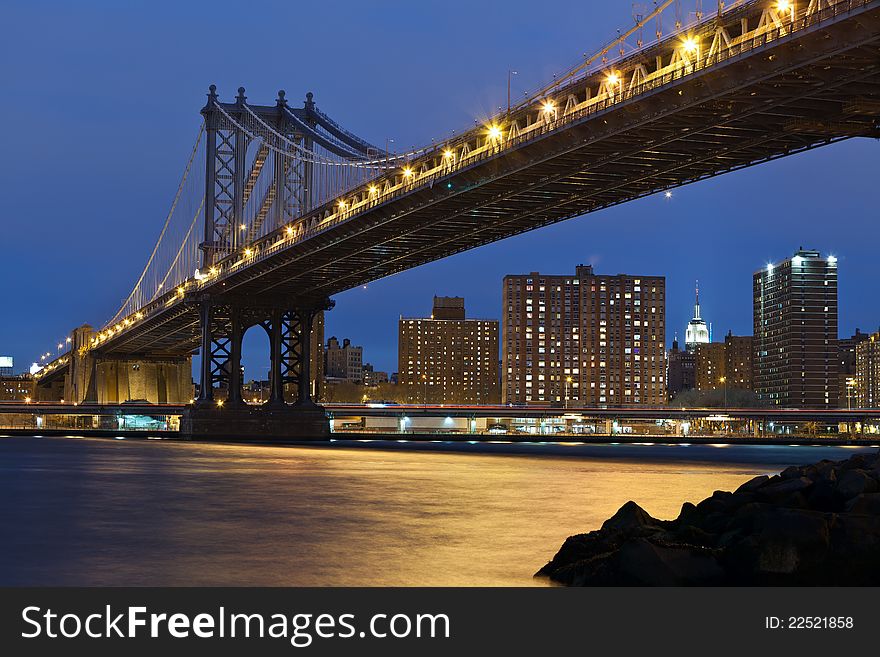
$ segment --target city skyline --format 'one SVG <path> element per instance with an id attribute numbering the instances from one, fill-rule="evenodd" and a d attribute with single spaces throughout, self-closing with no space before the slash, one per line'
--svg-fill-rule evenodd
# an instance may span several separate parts
<path id="1" fill-rule="evenodd" d="M 389 336 L 376 330 L 382 324 L 377 321 L 365 323 L 361 321 L 352 321 L 350 325 L 341 326 L 339 322 L 331 322 L 335 309 L 324 314 L 324 320 L 327 326 L 325 340 L 332 334 L 361 342 L 365 353 L 364 362 L 370 362 L 378 371 L 397 372 L 397 342 Z M 751 335 L 752 322 L 751 307 L 747 308 L 746 316 L 736 316 L 734 324 L 725 325 L 722 330 L 718 322 L 714 321 L 712 314 L 724 306 L 720 302 L 711 300 L 705 302 L 707 295 L 704 288 L 700 300 L 701 315 L 709 326 L 711 342 L 718 342 L 721 335 L 721 342 L 729 331 L 739 335 Z M 261 379 L 263 375 L 260 370 L 268 356 L 268 345 L 262 333 L 255 330 L 249 330 L 243 341 L 243 362 L 248 373 L 247 378 Z M 667 305 L 667 327 L 665 339 L 666 349 L 671 348 L 675 338 L 684 348 L 686 329 L 693 314 L 693 305 L 690 305 L 690 312 L 677 318 L 668 312 L 669 305 Z M 846 310 L 840 303 L 838 319 L 838 338 L 844 339 L 858 330 L 872 334 L 880 325 L 880 315 L 875 314 L 873 324 L 868 313 L 851 313 L 859 316 L 868 315 L 867 322 L 848 328 L 852 323 L 845 320 Z M 403 275 L 396 275 L 343 293 L 335 298 L 358 294 L 373 289 L 380 288 L 384 284 L 392 285 Z M 32 359 L 23 359 L 8 350 L 3 355 L 11 355 L 15 362 L 15 373 L 27 372 L 34 360 L 39 361 L 39 353 Z M 408 305 L 404 303 L 400 306 L 414 309 L 408 315 L 415 316 L 425 312 L 418 307 L 427 303 L 415 293 L 411 299 L 398 298 L 397 301 L 411 301 Z M 502 309 L 501 290 L 499 290 L 496 315 L 486 311 L 478 316 L 487 319 L 499 319 L 503 316 Z M 679 292 L 679 297 L 684 296 L 680 282 L 673 281 L 667 287 L 666 304 L 672 294 L 668 291 L 674 289 Z M 408 314 L 401 311 L 390 318 L 394 323 L 396 336 L 396 321 Z M 404 276 L 442 263 L 431 263 L 409 272 L 404 272 Z M 674 307 L 687 307 L 687 302 L 677 297 L 673 302 Z M 474 288 L 470 288 L 465 292 L 458 292 L 459 296 L 480 296 L 467 293 Z M 839 268 L 841 262 L 846 262 L 846 256 L 836 256 Z M 453 289 L 444 287 L 451 297 L 457 294 Z M 718 315 L 729 318 L 734 314 L 729 312 L 722 312 Z M 565 276 L 552 271 L 547 272 L 546 276 Z M 477 290 L 482 291 L 483 285 L 472 279 L 471 283 L 477 282 Z M 844 286 L 838 281 L 839 295 Z M 353 302 L 358 305 L 362 300 L 355 297 Z M 753 271 L 752 275 L 761 270 L 766 264 Z M 503 290 L 503 276 L 498 283 Z M 785 259 L 783 254 L 774 260 Z M 552 226 L 542 230 L 552 230 L 556 226 Z M 61 345 L 67 336 L 61 336 Z M 699 279 L 695 278 L 692 283 L 696 285 Z M 52 350 L 47 350 L 45 353 L 55 354 Z M 563 268 L 558 263 L 555 268 Z M 433 292 L 437 296 L 442 296 L 437 292 Z M 373 335 L 371 338 L 360 337 Z M 492 304 L 488 302 L 484 307 Z M 693 287 L 690 292 L 693 296 Z"/>
<path id="2" fill-rule="evenodd" d="M 497 12 L 493 7 L 450 3 L 441 7 L 350 9 L 351 23 L 366 31 L 393 32 L 403 53 L 416 51 L 429 24 L 432 38 L 442 41 L 457 34 L 456 8 L 497 26 L 497 31 L 448 52 L 443 49 L 395 58 L 395 75 L 340 77 L 339 69 L 358 59 L 358 39 L 340 39 L 327 51 L 317 35 L 303 34 L 303 48 L 321 48 L 324 55 L 304 73 L 292 74 L 282 58 L 265 57 L 262 67 L 245 67 L 229 52 L 220 52 L 208 71 L 201 56 L 222 12 L 206 14 L 185 6 L 167 21 L 170 9 L 134 7 L 60 9 L 39 17 L 42 32 L 56 44 L 50 56 L 23 32 L 9 35 L 0 47 L 9 58 L 14 51 L 29 63 L 11 72 L 6 89 L 21 102 L 4 106 L 4 117 L 22 128 L 11 133 L 0 171 L 9 184 L 5 220 L 9 249 L 0 260 L 0 274 L 8 283 L 4 303 L 29 321 L 0 326 L 0 351 L 13 355 L 20 371 L 86 320 L 98 327 L 111 316 L 136 277 L 166 212 L 210 82 L 229 98 L 241 83 L 252 97 L 272 97 L 282 85 L 293 103 L 314 90 L 317 103 L 360 134 L 400 150 L 468 125 L 504 103 L 508 70 L 515 69 L 514 97 L 566 67 L 580 52 L 602 44 L 610 30 L 631 21 L 629 3 L 570 8 L 570 22 L 531 13 L 527 22 L 514 11 Z M 467 297 L 474 316 L 500 317 L 500 282 L 505 274 L 524 270 L 565 271 L 583 262 L 607 272 L 641 271 L 667 277 L 668 346 L 690 317 L 694 280 L 701 280 L 703 315 L 712 321 L 715 335 L 747 333 L 750 322 L 749 278 L 754 271 L 802 246 L 837 255 L 840 265 L 840 335 L 877 326 L 876 311 L 860 300 L 870 298 L 878 190 L 871 182 L 875 141 L 853 140 L 675 189 L 670 200 L 659 194 L 464 253 L 336 296 L 336 308 L 326 314 L 327 334 L 353 335 L 377 369 L 392 371 L 397 351 L 392 336 L 399 316 L 425 312 L 414 290 Z M 43 185 L 44 150 L 62 146 L 77 154 L 78 164 L 47 191 Z M 251 372 L 266 370 L 268 344 L 252 330 L 245 336 L 245 364 Z M 6 8 L 11 23 L 37 25 L 34 6 Z M 322 22 L 331 18 L 329 9 L 308 7 L 304 19 Z M 82 254 L 102 253 L 106 266 L 81 267 Z M 167 47 L 148 58 L 146 45 L 160 38 Z M 123 171 L 117 162 L 129 160 L 132 149 L 138 152 L 134 170 Z M 292 9 L 282 8 L 277 24 L 293 19 Z M 89 111 L 62 111 L 62 101 Z M 93 182 L 105 181 L 97 204 Z M 54 270 L 76 272 L 62 282 Z M 838 230 L 841 216 L 849 229 Z M 101 29 L 112 20 L 113 31 Z"/>

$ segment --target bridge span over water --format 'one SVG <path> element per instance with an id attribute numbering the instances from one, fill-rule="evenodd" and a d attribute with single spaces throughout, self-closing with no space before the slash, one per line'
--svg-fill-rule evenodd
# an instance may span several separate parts
<path id="1" fill-rule="evenodd" d="M 319 109 L 310 93 L 302 107 L 291 107 L 283 91 L 271 105 L 251 104 L 242 88 L 231 102 L 223 102 L 212 85 L 202 112 L 204 121 L 158 242 L 134 288 L 113 319 L 98 329 L 84 327 L 72 333 L 66 351 L 46 364 L 38 376 L 42 397 L 83 401 L 118 401 L 121 377 L 148 379 L 151 401 L 185 402 L 191 354 L 200 353 L 200 397 L 185 415 L 184 430 L 202 436 L 227 428 L 237 412 L 241 430 L 324 435 L 327 415 L 312 401 L 310 335 L 316 314 L 333 306 L 330 296 L 365 283 L 507 237 L 695 181 L 850 138 L 880 136 L 880 0 L 754 0 L 730 3 L 665 33 L 655 27 L 673 0 L 666 0 L 619 37 L 544 88 L 473 129 L 412 152 L 392 154 L 347 131 Z M 260 410 L 245 405 L 241 395 L 241 339 L 246 328 L 259 324 L 268 332 L 271 346 L 271 398 Z M 222 420 L 218 415 L 213 389 L 221 384 L 230 391 Z"/>

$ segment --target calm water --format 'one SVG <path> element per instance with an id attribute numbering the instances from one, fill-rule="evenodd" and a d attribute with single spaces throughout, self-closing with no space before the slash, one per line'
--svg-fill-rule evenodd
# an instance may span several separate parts
<path id="1" fill-rule="evenodd" d="M 0 585 L 545 585 L 531 577 L 568 535 L 596 528 L 630 498 L 658 517 L 675 517 L 683 501 L 697 501 L 719 489 L 732 489 L 754 475 L 821 458 L 846 458 L 854 452 L 844 448 L 611 446 L 543 448 L 544 454 L 510 454 L 508 446 L 491 446 L 493 454 L 335 446 L 331 448 L 212 445 L 146 441 L 32 437 L 0 439 Z"/>

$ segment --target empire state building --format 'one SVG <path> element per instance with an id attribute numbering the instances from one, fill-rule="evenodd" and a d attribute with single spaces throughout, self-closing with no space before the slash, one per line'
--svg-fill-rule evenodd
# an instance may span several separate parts
<path id="1" fill-rule="evenodd" d="M 696 289 L 696 297 L 694 311 L 694 316 L 687 325 L 685 337 L 686 349 L 689 352 L 695 352 L 698 345 L 710 342 L 710 332 L 706 322 L 701 318 L 699 296 L 699 288 L 697 282 Z"/>

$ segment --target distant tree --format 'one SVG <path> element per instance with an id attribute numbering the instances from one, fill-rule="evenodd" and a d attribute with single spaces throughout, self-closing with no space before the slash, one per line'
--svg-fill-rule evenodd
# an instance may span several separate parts
<path id="1" fill-rule="evenodd" d="M 325 383 L 321 392 L 321 401 L 328 403 L 361 403 L 365 401 L 388 401 L 400 403 L 406 403 L 406 386 L 388 383 L 381 383 L 375 386 L 366 386 L 361 384 L 348 382 Z"/>
<path id="2" fill-rule="evenodd" d="M 814 421 L 809 421 L 803 424 L 803 428 L 808 434 L 813 435 L 817 434 L 819 432 L 820 426 L 818 422 Z"/>
<path id="3" fill-rule="evenodd" d="M 669 402 L 670 406 L 679 408 L 683 407 L 698 408 L 725 408 L 725 390 L 721 389 L 703 391 L 692 389 L 680 392 Z M 759 408 L 768 406 L 765 400 L 761 400 L 753 391 L 735 388 L 727 389 L 726 407 L 733 408 Z"/>

